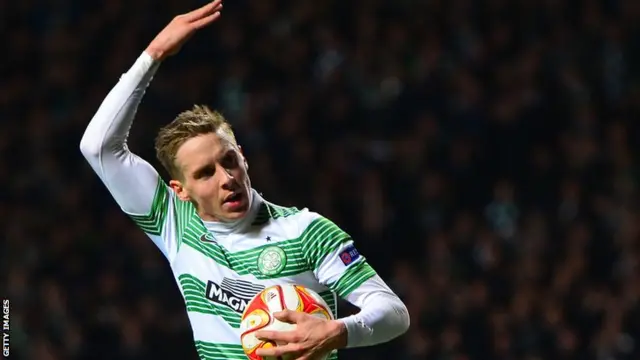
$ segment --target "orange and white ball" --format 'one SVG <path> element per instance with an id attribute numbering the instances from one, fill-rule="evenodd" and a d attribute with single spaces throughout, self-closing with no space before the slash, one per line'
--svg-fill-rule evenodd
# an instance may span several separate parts
<path id="1" fill-rule="evenodd" d="M 329 307 L 326 303 L 316 292 L 303 286 L 286 284 L 268 287 L 259 293 L 249 302 L 242 316 L 240 327 L 241 333 L 241 343 L 244 351 L 250 360 L 287 360 L 285 356 L 281 359 L 273 358 L 263 358 L 255 354 L 256 350 L 260 348 L 267 348 L 277 346 L 273 342 L 259 340 L 255 335 L 255 331 L 264 330 L 287 331 L 294 330 L 296 325 L 285 323 L 276 319 L 272 314 L 287 309 L 310 314 L 328 320 L 332 320 L 333 316 Z"/>

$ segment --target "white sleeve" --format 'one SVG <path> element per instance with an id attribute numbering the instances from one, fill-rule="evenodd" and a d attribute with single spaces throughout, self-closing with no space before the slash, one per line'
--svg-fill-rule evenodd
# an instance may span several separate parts
<path id="1" fill-rule="evenodd" d="M 360 313 L 338 320 L 345 324 L 348 334 L 348 347 L 362 347 L 374 345 L 389 341 L 405 332 L 409 326 L 409 316 L 407 308 L 394 292 L 387 286 L 356 248 L 354 243 L 349 234 L 342 230 L 330 220 L 316 213 L 304 210 L 300 215 L 304 220 L 303 224 L 308 224 L 301 235 L 303 252 L 319 283 L 323 284 L 342 298 L 360 308 Z"/>
<path id="2" fill-rule="evenodd" d="M 159 180 L 159 176 L 156 170 L 148 163 L 130 151 L 127 145 L 127 137 L 139 104 L 159 64 L 146 53 L 142 53 L 128 72 L 123 75 L 115 87 L 111 90 L 90 122 L 80 142 L 80 150 L 90 165 L 106 186 L 108 190 L 125 213 L 136 215 L 144 215 L 150 213 Z"/>
<path id="3" fill-rule="evenodd" d="M 410 318 L 406 306 L 377 274 L 364 282 L 345 297 L 347 301 L 360 308 L 359 313 L 338 320 L 344 323 L 348 334 L 348 348 L 371 346 L 389 341 L 401 335 L 407 331 L 410 325 Z"/>
<path id="4" fill-rule="evenodd" d="M 90 122 L 80 142 L 80 150 L 90 165 L 105 185 L 117 203 L 150 238 L 170 261 L 177 251 L 178 245 L 174 237 L 175 225 L 172 221 L 176 202 L 175 195 L 162 180 L 156 170 L 147 162 L 131 152 L 127 145 L 127 137 L 139 104 L 159 65 L 149 54 L 143 52 L 128 72 L 124 74 L 107 96 Z"/>

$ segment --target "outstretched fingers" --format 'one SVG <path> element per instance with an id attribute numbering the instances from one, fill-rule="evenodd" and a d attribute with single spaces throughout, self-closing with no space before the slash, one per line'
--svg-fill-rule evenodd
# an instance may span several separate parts
<path id="1" fill-rule="evenodd" d="M 213 16 L 217 13 L 219 17 L 219 12 L 222 8 L 222 0 L 216 0 L 207 4 L 202 7 L 192 11 L 184 15 L 184 19 L 189 22 L 198 23 Z"/>
<path id="2" fill-rule="evenodd" d="M 208 25 L 220 17 L 221 15 L 220 11 L 216 11 L 216 12 L 196 21 L 192 22 L 192 25 L 197 29 L 199 29 Z"/>

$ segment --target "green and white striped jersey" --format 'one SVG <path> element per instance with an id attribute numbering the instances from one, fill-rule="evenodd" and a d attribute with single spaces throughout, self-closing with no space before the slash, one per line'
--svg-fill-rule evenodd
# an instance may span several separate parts
<path id="1" fill-rule="evenodd" d="M 167 258 L 184 297 L 198 352 L 202 360 L 245 359 L 240 343 L 239 324 L 241 314 L 250 299 L 268 285 L 294 283 L 309 287 L 322 295 L 335 313 L 337 295 L 362 309 L 357 315 L 342 319 L 348 332 L 348 346 L 368 346 L 387 341 L 406 331 L 409 324 L 408 312 L 400 300 L 356 251 L 349 236 L 331 221 L 314 212 L 281 207 L 267 202 L 253 190 L 251 210 L 243 219 L 230 225 L 202 221 L 191 203 L 180 201 L 161 179 L 153 166 L 129 150 L 126 140 L 138 106 L 160 63 L 144 51 L 130 69 L 109 93 L 88 125 L 80 143 L 80 151 L 119 205 L 152 240 Z"/>
<path id="2" fill-rule="evenodd" d="M 157 187 L 151 211 L 145 216 L 130 215 L 135 222 L 159 247 L 167 257 L 185 301 L 198 353 L 203 360 L 246 359 L 241 346 L 239 329 L 241 314 L 252 297 L 267 286 L 278 284 L 300 284 L 320 293 L 337 317 L 337 297 L 345 297 L 376 273 L 359 254 L 353 252 L 353 242 L 349 235 L 328 219 L 314 212 L 279 206 L 266 201 L 254 191 L 251 210 L 234 231 L 222 236 L 210 231 L 198 215 L 192 203 L 180 201 L 161 179 Z"/>

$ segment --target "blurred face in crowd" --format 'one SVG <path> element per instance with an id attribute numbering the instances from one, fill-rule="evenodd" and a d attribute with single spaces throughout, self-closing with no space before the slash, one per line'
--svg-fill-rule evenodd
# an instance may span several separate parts
<path id="1" fill-rule="evenodd" d="M 251 186 L 249 177 L 247 172 L 248 164 L 235 140 L 232 135 L 220 130 L 220 131 L 202 134 L 189 138 L 179 147 L 175 157 L 175 164 L 180 173 L 180 180 L 173 180 L 169 183 L 180 199 L 186 201 L 190 201 L 195 204 L 202 219 L 206 221 L 231 221 L 239 219 L 246 215 L 251 203 Z"/>

